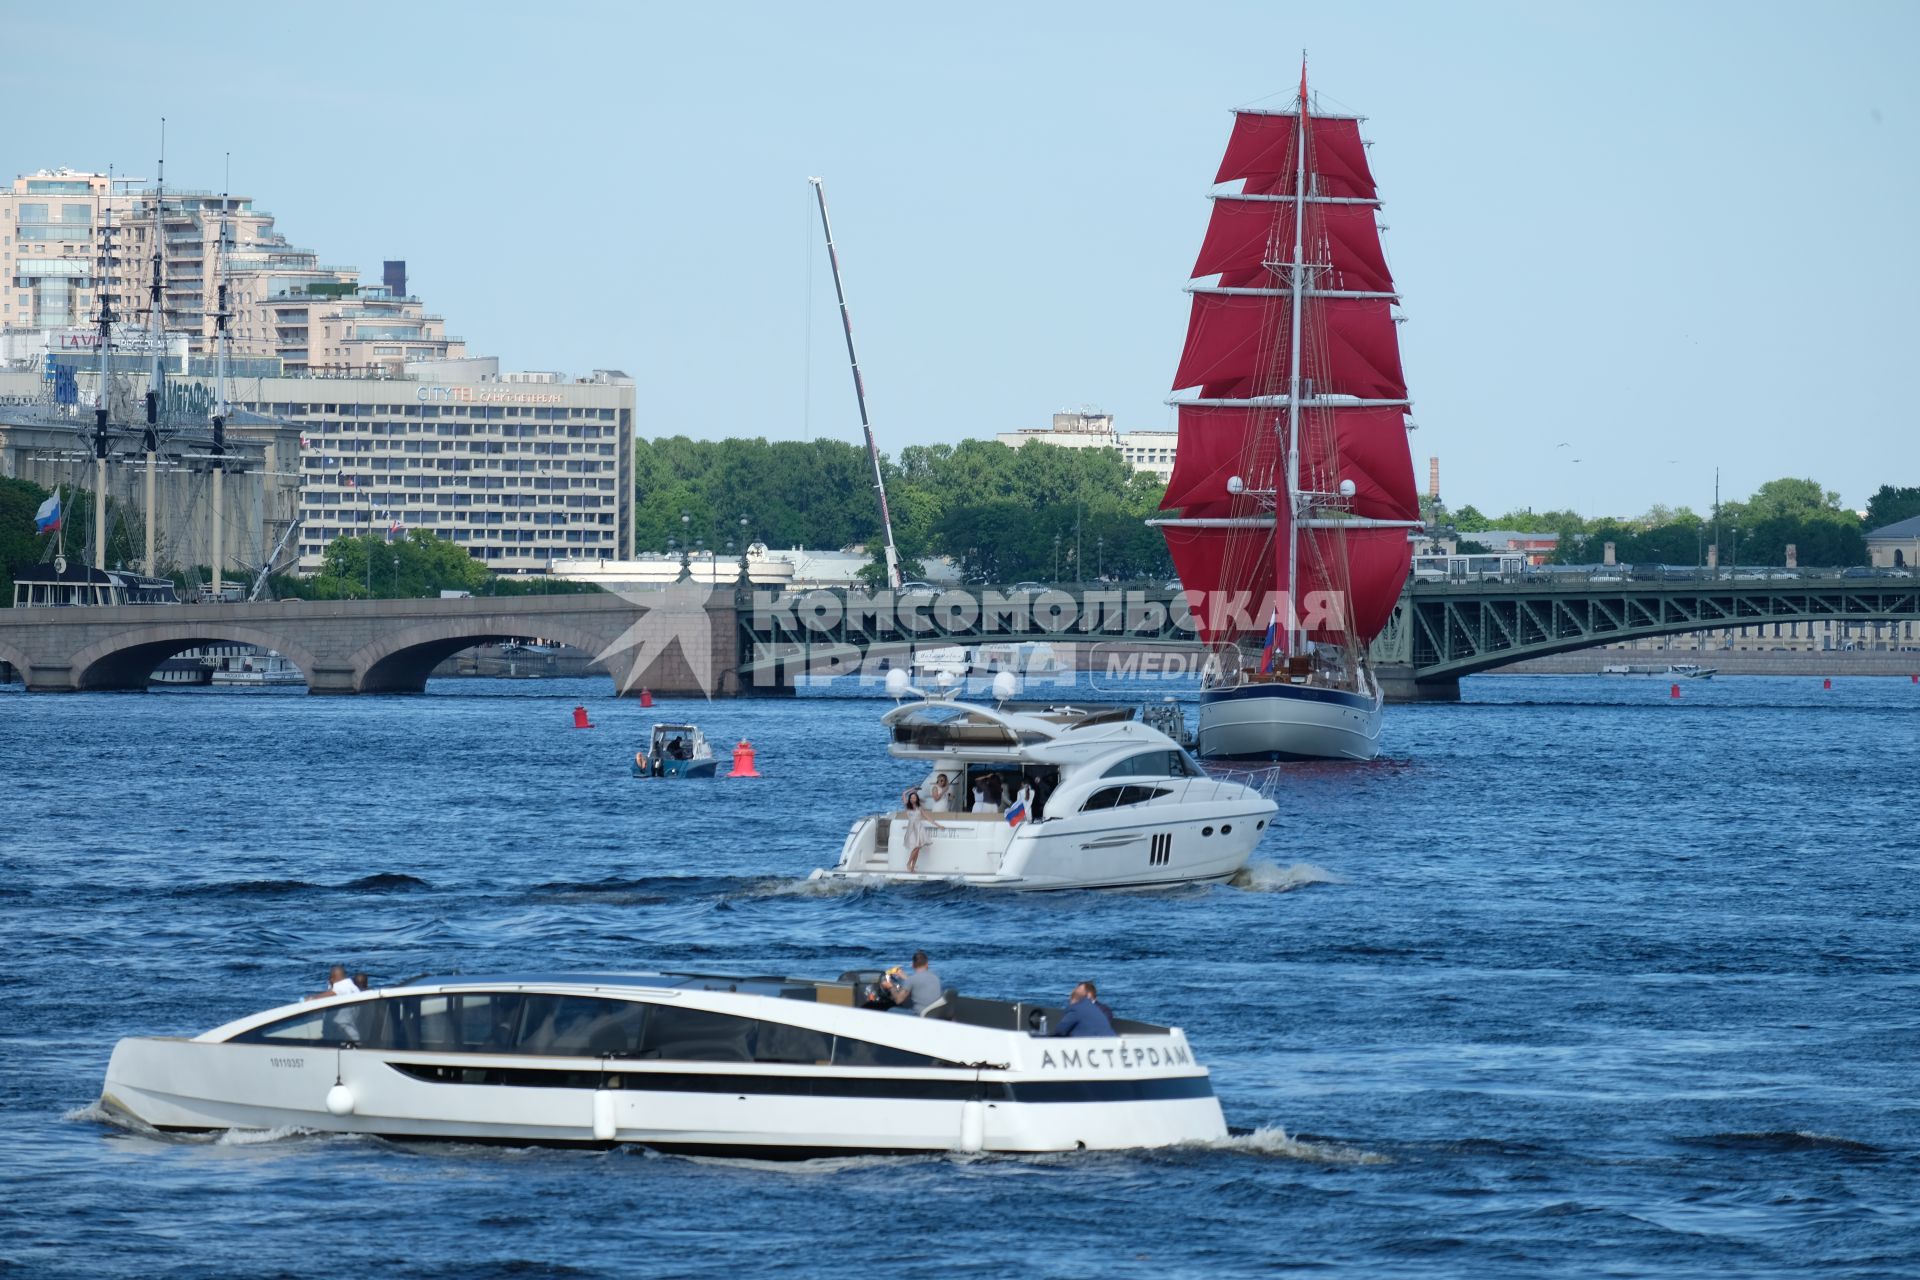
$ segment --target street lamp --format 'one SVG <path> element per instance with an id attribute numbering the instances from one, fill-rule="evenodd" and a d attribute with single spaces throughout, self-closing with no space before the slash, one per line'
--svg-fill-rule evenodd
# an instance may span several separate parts
<path id="1" fill-rule="evenodd" d="M 398 574 L 400 562 L 398 556 L 392 557 L 392 564 L 393 574 L 390 586 L 390 592 L 396 599 L 398 596 Z"/>
<path id="2" fill-rule="evenodd" d="M 748 564 L 750 540 L 748 533 L 749 517 L 743 514 L 738 521 L 740 529 L 740 557 L 739 580 L 742 585 L 748 584 L 749 579 Z"/>
<path id="3" fill-rule="evenodd" d="M 690 552 L 687 538 L 691 519 L 690 514 L 683 510 L 679 517 L 682 525 L 682 535 L 680 540 L 681 558 L 681 572 L 678 579 L 684 581 L 691 579 Z"/>
<path id="4" fill-rule="evenodd" d="M 1059 555 L 1061 543 L 1061 533 L 1055 532 L 1054 541 L 1052 580 L 1056 585 L 1059 581 Z"/>
<path id="5" fill-rule="evenodd" d="M 1096 537 L 1097 567 L 1096 579 L 1104 582 L 1104 535 L 1100 535 Z"/>

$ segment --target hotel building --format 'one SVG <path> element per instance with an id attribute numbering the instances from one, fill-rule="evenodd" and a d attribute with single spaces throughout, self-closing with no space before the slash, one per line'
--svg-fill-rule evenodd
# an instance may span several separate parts
<path id="1" fill-rule="evenodd" d="M 1122 433 L 1115 429 L 1113 415 L 1088 411 L 1054 413 L 1050 428 L 1001 433 L 996 437 L 1000 443 L 1015 448 L 1037 443 L 1066 448 L 1104 448 L 1119 451 L 1132 472 L 1148 472 L 1164 482 L 1171 478 L 1178 434 L 1173 431 L 1139 431 Z"/>

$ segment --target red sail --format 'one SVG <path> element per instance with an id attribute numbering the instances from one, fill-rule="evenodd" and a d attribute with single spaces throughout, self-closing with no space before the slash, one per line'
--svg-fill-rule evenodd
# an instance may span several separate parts
<path id="1" fill-rule="evenodd" d="M 1306 410 L 1307 430 L 1302 433 L 1301 479 L 1303 487 L 1337 494 L 1340 481 L 1352 481 L 1356 490 L 1346 509 L 1356 516 L 1377 519 L 1418 519 L 1418 502 L 1402 408 L 1393 405 Z M 1276 426 L 1284 422 L 1287 409 L 1188 405 L 1179 406 L 1179 447 L 1161 509 L 1209 507 L 1229 501 L 1227 481 L 1237 474 L 1247 489 L 1279 490 L 1286 488 Z"/>
<path id="2" fill-rule="evenodd" d="M 1299 549 L 1300 587 L 1291 594 L 1296 617 L 1313 641 L 1340 642 L 1351 639 L 1363 646 L 1379 634 L 1390 617 L 1410 567 L 1411 549 L 1405 529 L 1302 530 Z M 1266 629 L 1277 595 L 1285 589 L 1284 526 L 1272 529 L 1163 528 L 1179 579 L 1195 606 L 1202 640 L 1208 644 L 1257 641 Z M 1279 561 L 1279 574 L 1275 574 L 1270 560 Z"/>
<path id="3" fill-rule="evenodd" d="M 1297 173 L 1293 151 L 1297 130 L 1297 116 L 1292 112 L 1281 114 L 1236 112 L 1233 131 L 1215 183 L 1246 179 L 1246 192 L 1292 194 Z M 1310 115 L 1309 194 L 1370 199 L 1377 195 L 1356 118 Z"/>
<path id="4" fill-rule="evenodd" d="M 1264 264 L 1291 262 L 1294 236 L 1292 203 L 1232 196 L 1216 196 L 1208 231 L 1191 274 L 1194 279 L 1219 274 L 1224 287 L 1284 287 L 1284 272 L 1270 269 Z M 1380 243 L 1372 205 L 1309 204 L 1303 245 L 1307 261 L 1330 268 L 1315 275 L 1316 288 L 1344 291 L 1393 292 L 1393 285 Z"/>
<path id="5" fill-rule="evenodd" d="M 1284 393 L 1288 385 L 1288 299 L 1278 295 L 1244 295 L 1195 291 L 1187 341 L 1173 385 L 1175 389 L 1204 385 L 1210 396 L 1222 398 Z M 1312 298 L 1305 303 L 1308 328 L 1302 374 L 1312 380 L 1316 394 L 1346 394 L 1368 399 L 1405 399 L 1406 390 L 1389 301 L 1375 298 Z"/>

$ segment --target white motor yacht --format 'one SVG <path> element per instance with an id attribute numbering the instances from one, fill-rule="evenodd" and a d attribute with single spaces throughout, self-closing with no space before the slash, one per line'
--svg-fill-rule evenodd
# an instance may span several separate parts
<path id="1" fill-rule="evenodd" d="M 1180 1029 L 1119 1020 L 1113 1037 L 1046 1038 L 1057 1007 L 965 997 L 950 989 L 920 1017 L 857 1007 L 863 974 L 834 980 L 616 972 L 436 980 L 277 1007 L 191 1037 L 126 1037 L 114 1049 L 101 1100 L 103 1111 L 163 1131 L 300 1129 L 387 1137 L 592 1146 L 633 1143 L 668 1151 L 772 1159 L 867 1153 L 1048 1152 L 1155 1147 L 1225 1137 L 1226 1127 L 1209 1079 Z"/>
<path id="2" fill-rule="evenodd" d="M 924 763 L 926 772 L 915 788 L 925 808 L 924 841 L 913 858 L 916 824 L 905 808 L 862 818 L 853 825 L 836 866 L 815 870 L 812 878 L 878 881 L 952 881 L 1010 889 L 1131 888 L 1226 880 L 1243 868 L 1278 808 L 1263 789 L 1244 779 L 1209 774 L 1166 733 L 1134 719 L 1132 707 L 961 703 L 948 693 L 904 703 L 884 715 L 894 757 Z M 1023 782 L 1035 792 L 1031 812 L 1015 802 Z M 951 801 L 944 809 L 934 800 L 942 776 Z"/>

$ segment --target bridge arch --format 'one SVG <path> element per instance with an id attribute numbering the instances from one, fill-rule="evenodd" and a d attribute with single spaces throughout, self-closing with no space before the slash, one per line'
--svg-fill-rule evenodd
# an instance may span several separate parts
<path id="1" fill-rule="evenodd" d="M 625 618 L 610 636 L 566 620 L 514 615 L 483 615 L 440 618 L 382 635 L 353 654 L 347 662 L 353 673 L 353 691 L 363 693 L 423 692 L 429 675 L 439 664 L 460 651 L 485 643 L 501 642 L 531 635 L 564 643 L 597 656 L 607 648 L 624 627 Z M 618 684 L 631 660 L 626 654 L 611 655 L 606 663 Z"/>
<path id="2" fill-rule="evenodd" d="M 0 662 L 8 665 L 17 674 L 17 678 L 24 684 L 27 678 L 27 659 L 24 653 L 17 650 L 0 640 Z"/>
<path id="3" fill-rule="evenodd" d="M 315 656 L 302 645 L 274 629 L 223 622 L 200 621 L 146 624 L 115 635 L 78 650 L 71 662 L 71 687 L 76 690 L 144 690 L 149 686 L 151 674 L 163 660 L 187 649 L 222 643 L 246 644 L 277 652 L 299 669 L 311 688 Z"/>

